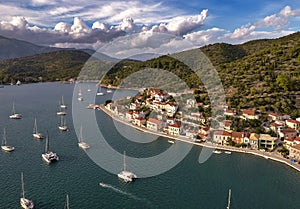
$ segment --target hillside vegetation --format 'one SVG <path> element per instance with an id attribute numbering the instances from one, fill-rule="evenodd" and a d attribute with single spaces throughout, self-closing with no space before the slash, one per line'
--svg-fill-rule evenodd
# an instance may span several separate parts
<path id="1" fill-rule="evenodd" d="M 223 84 L 226 93 L 228 105 L 238 109 L 245 108 L 256 107 L 263 111 L 272 111 L 300 115 L 296 102 L 300 93 L 300 32 L 276 39 L 264 40 L 257 40 L 238 45 L 234 45 L 222 43 L 205 46 L 200 49 L 209 59 L 218 72 Z M 42 80 L 47 81 L 64 80 L 77 77 L 81 69 L 90 57 L 90 55 L 82 51 L 72 50 L 53 52 L 16 59 L 5 60 L 0 62 L 0 79 L 4 83 L 10 82 L 11 79 L 20 79 L 26 82 L 30 82 Z M 168 71 L 176 75 L 188 85 L 191 89 L 201 89 L 196 91 L 196 99 L 202 101 L 209 101 L 205 96 L 205 90 L 198 78 L 185 64 L 169 56 L 161 56 L 161 57 L 145 61 L 125 60 L 116 63 L 102 80 L 103 84 L 116 86 L 120 85 L 122 81 L 137 72 L 146 68 L 161 69 L 162 73 Z M 90 63 L 89 76 L 83 75 L 82 78 L 86 77 L 91 78 L 99 79 L 99 74 L 96 72 L 101 64 L 100 60 L 93 59 Z M 170 78 L 158 79 L 158 82 L 169 83 L 176 86 L 171 76 Z M 189 53 L 197 52 L 192 50 Z"/>

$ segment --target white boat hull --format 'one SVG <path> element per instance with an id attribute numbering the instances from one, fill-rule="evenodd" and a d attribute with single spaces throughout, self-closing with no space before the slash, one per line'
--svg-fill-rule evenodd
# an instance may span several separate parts
<path id="1" fill-rule="evenodd" d="M 34 207 L 34 205 L 32 201 L 25 198 L 20 198 L 20 204 L 23 209 L 33 209 Z"/>
<path id="2" fill-rule="evenodd" d="M 83 149 L 87 149 L 91 147 L 85 142 L 80 142 L 79 141 L 78 146 Z"/>
<path id="3" fill-rule="evenodd" d="M 58 126 L 59 130 L 63 131 L 67 131 L 68 129 L 68 127 L 66 126 L 59 126 L 59 128 Z"/>
<path id="4" fill-rule="evenodd" d="M 48 152 L 43 154 L 42 153 L 42 157 L 44 161 L 50 164 L 51 162 L 58 161 L 59 159 L 59 158 L 56 153 L 50 152 Z"/>
<path id="5" fill-rule="evenodd" d="M 44 138 L 42 134 L 40 133 L 33 133 L 33 137 L 39 139 L 43 139 Z"/>
<path id="6" fill-rule="evenodd" d="M 15 148 L 12 146 L 3 145 L 2 147 L 1 145 L 1 149 L 4 151 L 9 152 L 14 151 Z"/>
<path id="7" fill-rule="evenodd" d="M 21 119 L 22 117 L 22 115 L 20 114 L 16 114 L 18 113 L 11 115 L 8 117 L 11 119 Z"/>

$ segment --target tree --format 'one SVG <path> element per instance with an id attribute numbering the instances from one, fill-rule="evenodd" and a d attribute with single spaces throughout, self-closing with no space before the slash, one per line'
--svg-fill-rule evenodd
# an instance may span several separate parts
<path id="1" fill-rule="evenodd" d="M 279 87 L 285 89 L 283 90 L 288 91 L 289 83 L 289 79 L 287 75 L 285 74 L 279 74 L 276 79 L 276 83 Z"/>

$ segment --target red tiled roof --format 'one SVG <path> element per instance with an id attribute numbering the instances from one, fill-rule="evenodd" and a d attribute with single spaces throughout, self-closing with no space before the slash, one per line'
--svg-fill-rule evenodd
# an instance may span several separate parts
<path id="1" fill-rule="evenodd" d="M 280 131 L 285 134 L 286 133 L 293 133 L 297 131 L 291 128 L 287 128 Z"/>
<path id="2" fill-rule="evenodd" d="M 289 141 L 291 142 L 295 141 L 291 138 L 287 137 L 283 140 L 285 141 Z"/>
<path id="3" fill-rule="evenodd" d="M 296 120 L 287 120 L 287 122 L 298 124 L 300 124 L 300 122 Z"/>
<path id="4" fill-rule="evenodd" d="M 160 124 L 162 121 L 152 118 L 149 118 L 148 121 L 149 122 L 156 124 Z"/>
<path id="5" fill-rule="evenodd" d="M 242 110 L 243 114 L 250 115 L 255 115 L 255 110 L 251 110 L 245 109 L 247 110 Z"/>
<path id="6" fill-rule="evenodd" d="M 295 136 L 295 141 L 296 141 L 300 142 L 300 137 L 298 135 L 296 138 Z"/>
<path id="7" fill-rule="evenodd" d="M 169 126 L 177 128 L 181 127 L 180 126 L 180 124 L 176 123 L 170 125 Z"/>
<path id="8" fill-rule="evenodd" d="M 216 131 L 215 130 L 214 135 L 228 136 L 230 137 L 232 135 L 228 132 L 224 131 Z"/>
<path id="9" fill-rule="evenodd" d="M 245 137 L 245 134 L 247 133 L 243 132 L 232 132 L 232 137 L 235 138 L 241 138 Z"/>

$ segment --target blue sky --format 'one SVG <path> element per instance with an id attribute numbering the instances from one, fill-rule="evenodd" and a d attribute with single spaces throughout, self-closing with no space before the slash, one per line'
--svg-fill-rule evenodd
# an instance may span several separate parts
<path id="1" fill-rule="evenodd" d="M 175 35 L 177 40 L 179 38 L 190 41 L 195 46 L 201 46 L 212 43 L 221 42 L 236 44 L 255 39 L 280 37 L 300 30 L 300 0 L 294 0 L 205 0 L 170 0 L 166 1 L 152 0 L 91 0 L 87 1 L 75 0 L 12 0 L 8 2 L 0 0 L 0 35 L 25 40 L 36 44 L 62 47 L 91 48 L 95 49 L 122 36 L 138 35 L 143 40 L 150 37 L 155 33 L 161 33 Z M 160 37 L 155 34 L 155 38 Z"/>

